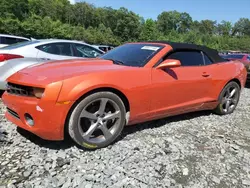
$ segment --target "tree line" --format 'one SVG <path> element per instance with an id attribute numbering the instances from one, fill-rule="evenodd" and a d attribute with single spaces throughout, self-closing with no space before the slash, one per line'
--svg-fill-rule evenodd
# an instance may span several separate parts
<path id="1" fill-rule="evenodd" d="M 119 45 L 128 42 L 136 41 L 165 40 L 179 42 L 185 42 L 205 45 L 220 50 L 237 50 L 250 52 L 250 20 L 247 18 L 241 18 L 234 24 L 228 21 L 222 21 L 218 23 L 212 20 L 203 20 L 199 21 L 195 20 L 186 12 L 170 11 L 165 11 L 160 14 L 156 20 L 148 19 L 144 19 L 139 15 L 123 7 L 119 9 L 114 9 L 110 7 L 106 7 L 100 8 L 85 2 L 80 2 L 73 5 L 67 0 L 0 0 L 0 33 L 12 34 L 40 39 L 43 38 L 50 38 L 71 39 L 83 41 L 92 44 L 104 44 Z"/>

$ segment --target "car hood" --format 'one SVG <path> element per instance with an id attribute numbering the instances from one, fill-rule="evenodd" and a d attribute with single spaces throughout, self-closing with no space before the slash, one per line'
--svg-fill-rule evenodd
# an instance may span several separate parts
<path id="1" fill-rule="evenodd" d="M 97 72 L 102 72 L 115 71 L 121 69 L 132 69 L 132 67 L 117 65 L 113 64 L 113 62 L 109 60 L 98 59 L 89 59 L 65 60 L 49 62 L 44 63 L 30 66 L 24 69 L 23 69 L 13 76 L 9 78 L 9 82 L 12 80 L 17 83 L 19 82 L 21 83 L 34 84 L 35 81 L 38 85 L 42 85 L 74 77 L 85 74 Z"/>

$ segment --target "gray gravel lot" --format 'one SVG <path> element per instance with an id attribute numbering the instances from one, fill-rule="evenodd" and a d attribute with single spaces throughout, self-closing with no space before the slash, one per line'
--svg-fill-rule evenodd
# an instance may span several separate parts
<path id="1" fill-rule="evenodd" d="M 53 187 L 84 187 L 89 188 L 94 187 L 98 188 L 103 187 L 215 187 L 221 188 L 224 187 L 250 187 L 250 87 L 243 89 L 240 102 L 236 110 L 232 115 L 222 116 L 215 115 L 210 112 L 201 112 L 188 114 L 146 123 L 126 128 L 121 139 L 113 145 L 106 148 L 94 151 L 81 150 L 70 141 L 55 142 L 45 141 L 25 131 L 16 128 L 16 126 L 6 121 L 2 114 L 4 113 L 4 108 L 0 102 L 0 187 L 18 187 L 23 188 L 40 187 L 44 187 L 48 188 Z"/>

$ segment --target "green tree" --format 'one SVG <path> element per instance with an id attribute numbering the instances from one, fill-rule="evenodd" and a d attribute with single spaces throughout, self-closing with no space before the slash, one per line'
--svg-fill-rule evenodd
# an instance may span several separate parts
<path id="1" fill-rule="evenodd" d="M 166 34 L 172 30 L 178 31 L 177 30 L 179 27 L 181 16 L 180 12 L 174 11 L 165 12 L 167 11 L 163 12 L 158 16 L 157 21 L 159 31 L 164 33 L 165 34 Z"/>
<path id="2" fill-rule="evenodd" d="M 246 35 L 250 36 L 250 20 L 247 18 L 240 18 L 235 24 L 233 28 L 233 35 L 237 35 L 242 36 Z"/>
<path id="3" fill-rule="evenodd" d="M 199 24 L 198 28 L 200 33 L 205 34 L 206 34 L 210 35 L 215 34 L 216 30 L 216 21 L 208 20 L 201 20 L 201 22 Z"/>
<path id="4" fill-rule="evenodd" d="M 116 11 L 116 16 L 117 20 L 115 29 L 113 30 L 114 34 L 120 38 L 122 42 L 129 41 L 133 41 L 137 39 L 138 39 L 139 36 L 141 31 L 140 18 L 139 16 L 134 13 L 130 11 L 130 13 L 127 9 L 123 8 L 120 8 L 120 9 Z"/>
<path id="5" fill-rule="evenodd" d="M 36 38 L 51 38 L 74 39 L 87 42 L 93 44 L 95 43 L 119 45 L 126 42 L 142 40 L 165 40 L 179 42 L 186 42 L 204 45 L 221 50 L 235 50 L 250 51 L 250 20 L 247 18 L 241 18 L 234 25 L 227 21 L 223 21 L 217 24 L 215 21 L 209 20 L 193 21 L 191 16 L 187 13 L 174 11 L 162 12 L 155 21 L 151 19 L 144 20 L 141 16 L 125 8 L 115 9 L 108 7 L 97 7 L 85 2 L 79 2 L 73 5 L 67 0 L 0 0 L 0 32 L 4 33 Z"/>
<path id="6" fill-rule="evenodd" d="M 151 19 L 147 19 L 144 24 L 143 24 L 141 33 L 140 34 L 139 40 L 143 40 L 148 41 L 153 40 L 157 40 L 157 39 L 159 35 L 159 31 L 158 33 L 156 22 Z"/>
<path id="7" fill-rule="evenodd" d="M 232 30 L 232 23 L 228 21 L 223 20 L 219 25 L 218 23 L 217 30 L 219 35 L 228 36 L 231 34 Z"/>
<path id="8" fill-rule="evenodd" d="M 0 17 L 6 17 L 11 16 L 11 15 L 20 20 L 22 20 L 28 16 L 29 10 L 28 0 L 0 0 Z"/>

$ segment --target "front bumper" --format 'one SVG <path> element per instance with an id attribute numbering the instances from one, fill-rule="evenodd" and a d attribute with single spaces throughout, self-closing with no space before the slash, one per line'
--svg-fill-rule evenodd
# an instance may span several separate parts
<path id="1" fill-rule="evenodd" d="M 2 97 L 3 102 L 7 108 L 5 115 L 8 120 L 20 127 L 30 132 L 31 132 L 40 137 L 47 140 L 64 140 L 64 126 L 66 117 L 68 112 L 70 108 L 70 104 L 56 104 L 56 100 L 52 101 L 48 99 L 43 100 L 31 97 L 16 96 L 5 92 Z M 25 119 L 25 114 L 31 115 L 34 121 L 34 126 L 30 126 Z"/>

